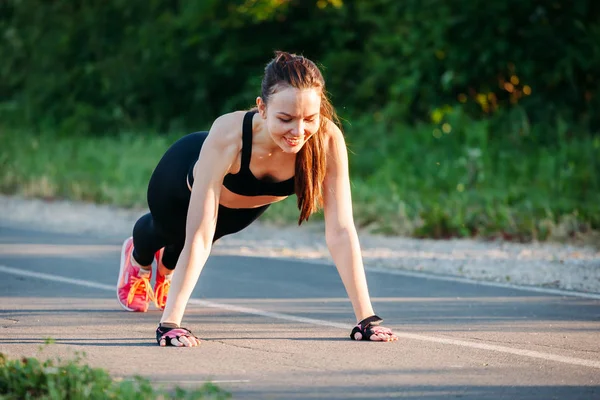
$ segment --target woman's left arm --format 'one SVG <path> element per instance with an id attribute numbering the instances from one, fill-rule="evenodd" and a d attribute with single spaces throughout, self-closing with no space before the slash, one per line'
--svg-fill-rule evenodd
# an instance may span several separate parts
<path id="1" fill-rule="evenodd" d="M 326 141 L 327 155 L 327 168 L 324 183 L 324 210 L 326 230 L 326 242 L 353 307 L 357 322 L 365 328 L 371 328 L 377 325 L 378 320 L 372 320 L 368 324 L 364 321 L 375 314 L 370 300 L 359 241 L 353 218 L 347 150 L 342 132 L 336 125 L 330 122 Z M 371 340 L 394 340 L 397 338 L 387 329 L 374 329 L 380 331 Z"/>

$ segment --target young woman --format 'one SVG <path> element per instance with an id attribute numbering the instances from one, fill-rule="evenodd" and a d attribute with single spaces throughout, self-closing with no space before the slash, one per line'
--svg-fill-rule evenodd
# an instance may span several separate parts
<path id="1" fill-rule="evenodd" d="M 352 304 L 358 323 L 350 333 L 353 340 L 391 341 L 398 339 L 389 329 L 379 326 L 382 320 L 374 314 L 368 291 L 357 234 L 353 220 L 346 145 L 336 114 L 326 95 L 324 78 L 316 65 L 304 57 L 284 52 L 276 52 L 276 57 L 266 65 L 260 96 L 256 101 L 256 110 L 228 113 L 215 120 L 209 132 L 197 132 L 183 137 L 170 147 L 158 164 L 150 180 L 148 191 L 149 213 L 141 217 L 134 226 L 133 236 L 124 241 L 117 290 L 119 302 L 125 310 L 146 312 L 152 299 L 164 311 L 156 335 L 159 346 L 197 346 L 200 342 L 189 330 L 180 326 L 187 303 L 211 250 L 212 244 L 222 236 L 240 231 L 260 216 L 271 204 L 295 193 L 300 213 L 299 224 L 322 207 L 325 215 L 327 244 Z M 157 274 L 154 291 L 150 283 L 153 259 L 157 261 Z"/>

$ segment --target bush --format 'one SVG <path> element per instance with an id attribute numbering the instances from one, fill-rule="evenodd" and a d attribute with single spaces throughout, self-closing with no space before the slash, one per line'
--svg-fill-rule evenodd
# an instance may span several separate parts
<path id="1" fill-rule="evenodd" d="M 82 356 L 77 354 L 75 359 L 67 362 L 48 360 L 42 362 L 35 358 L 24 358 L 16 360 L 8 359 L 4 354 L 0 353 L 0 397 L 7 400 L 28 399 L 70 399 L 74 400 L 101 399 L 145 400 L 152 399 L 225 399 L 231 397 L 228 393 L 209 383 L 205 384 L 199 389 L 188 391 L 178 388 L 173 391 L 156 390 L 148 380 L 140 377 L 124 380 L 115 380 L 105 371 L 82 364 Z"/>
<path id="2" fill-rule="evenodd" d="M 559 119 L 567 125 L 567 135 L 588 134 L 600 127 L 600 116 L 594 111 L 600 108 L 600 3 L 590 0 L 541 2 L 537 0 L 509 0 L 503 1 L 379 0 L 356 2 L 336 0 L 301 1 L 239 0 L 191 2 L 116 0 L 96 2 L 5 0 L 0 6 L 0 29 L 5 43 L 0 48 L 0 94 L 0 115 L 3 120 L 45 129 L 58 127 L 67 134 L 150 128 L 161 131 L 205 129 L 218 114 L 252 105 L 258 92 L 262 68 L 275 49 L 300 52 L 322 63 L 332 95 L 342 114 L 355 116 L 383 110 L 397 121 L 412 122 L 443 118 L 445 107 L 462 104 L 471 116 L 481 118 L 519 106 L 523 113 L 519 120 L 556 127 Z M 542 136 L 535 140 L 557 143 L 560 137 Z"/>

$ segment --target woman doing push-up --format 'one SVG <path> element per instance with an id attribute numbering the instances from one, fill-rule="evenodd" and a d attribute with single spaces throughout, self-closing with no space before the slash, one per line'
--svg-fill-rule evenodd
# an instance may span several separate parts
<path id="1" fill-rule="evenodd" d="M 215 241 L 224 236 L 242 230 L 259 217 L 271 204 L 296 193 L 300 224 L 321 208 L 324 212 L 326 242 L 353 307 L 357 323 L 350 335 L 353 340 L 390 341 L 398 339 L 391 330 L 380 326 L 382 319 L 375 315 L 369 296 L 358 237 L 353 220 L 347 150 L 335 111 L 326 95 L 324 79 L 317 66 L 306 57 L 279 51 L 265 68 L 260 95 L 253 110 L 232 112 L 216 119 L 208 132 L 197 132 L 182 137 L 167 150 L 151 176 L 147 196 L 150 213 L 141 217 L 134 226 L 133 233 L 123 244 L 117 292 L 120 304 L 125 310 L 146 312 L 151 301 L 164 311 L 156 332 L 158 345 L 195 347 L 201 342 L 189 330 L 180 326 L 186 306 Z M 157 259 L 155 286 L 151 287 L 152 262 Z"/>

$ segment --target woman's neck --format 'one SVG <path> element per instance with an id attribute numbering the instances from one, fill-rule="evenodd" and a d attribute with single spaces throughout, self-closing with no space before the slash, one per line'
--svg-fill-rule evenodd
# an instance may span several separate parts
<path id="1" fill-rule="evenodd" d="M 258 146 L 263 157 L 282 156 L 286 154 L 276 142 L 274 141 L 263 120 L 257 112 L 253 120 L 253 147 Z M 290 158 L 295 158 L 295 154 L 289 154 Z"/>

